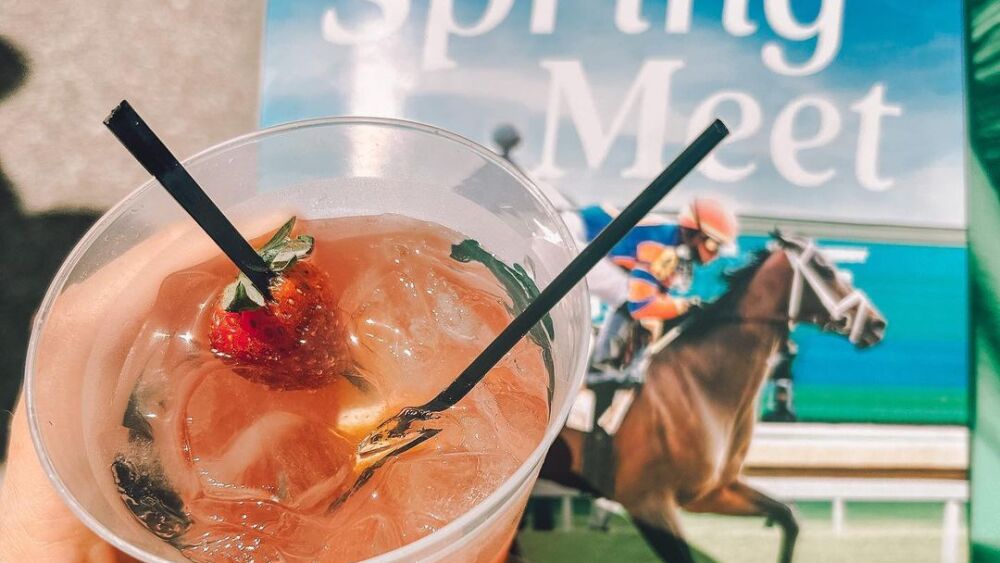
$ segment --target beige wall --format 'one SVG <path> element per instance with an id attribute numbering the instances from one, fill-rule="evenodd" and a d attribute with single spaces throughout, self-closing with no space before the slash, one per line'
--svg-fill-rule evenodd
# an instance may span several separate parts
<path id="1" fill-rule="evenodd" d="M 26 210 L 40 211 L 63 207 L 106 208 L 136 187 L 147 176 L 103 126 L 102 119 L 123 97 L 130 101 L 178 156 L 183 158 L 220 141 L 256 128 L 256 118 L 261 34 L 264 0 L 0 0 L 0 36 L 15 45 L 28 58 L 29 74 L 21 88 L 0 103 L 0 166 L 14 184 Z"/>

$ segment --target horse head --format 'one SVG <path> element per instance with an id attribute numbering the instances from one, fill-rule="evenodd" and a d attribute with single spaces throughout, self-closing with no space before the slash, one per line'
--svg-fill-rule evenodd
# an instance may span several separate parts
<path id="1" fill-rule="evenodd" d="M 785 253 L 793 271 L 793 277 L 789 300 L 788 317 L 792 323 L 800 321 L 816 325 L 826 331 L 846 336 L 857 348 L 868 348 L 880 342 L 883 338 L 888 322 L 863 291 L 855 287 L 848 272 L 838 268 L 824 256 L 821 248 L 811 239 L 789 236 L 775 230 L 772 235 L 777 247 Z"/>

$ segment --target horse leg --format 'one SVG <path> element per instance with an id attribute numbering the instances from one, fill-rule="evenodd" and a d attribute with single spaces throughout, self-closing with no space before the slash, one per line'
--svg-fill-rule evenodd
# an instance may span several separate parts
<path id="1" fill-rule="evenodd" d="M 594 496 L 603 496 L 604 494 L 582 476 L 579 468 L 582 464 L 581 457 L 583 433 L 563 432 L 554 442 L 550 448 L 544 460 L 540 471 L 539 478 L 549 480 Z"/>
<path id="2" fill-rule="evenodd" d="M 790 563 L 799 529 L 795 514 L 789 506 L 766 495 L 742 482 L 737 481 L 726 486 L 708 496 L 688 504 L 683 507 L 691 512 L 709 512 L 728 515 L 753 516 L 763 516 L 781 526 L 783 531 L 783 539 L 779 559 L 779 563 Z"/>
<path id="3" fill-rule="evenodd" d="M 688 544 L 679 534 L 676 530 L 665 529 L 661 527 L 648 524 L 639 519 L 634 519 L 634 524 L 653 551 L 666 563 L 694 563 Z"/>
<path id="4" fill-rule="evenodd" d="M 676 502 L 671 498 L 665 502 L 655 498 L 660 495 L 650 495 L 642 500 L 639 506 L 625 504 L 626 508 L 632 517 L 633 523 L 653 551 L 666 563 L 694 563 L 690 548 L 681 535 Z"/>

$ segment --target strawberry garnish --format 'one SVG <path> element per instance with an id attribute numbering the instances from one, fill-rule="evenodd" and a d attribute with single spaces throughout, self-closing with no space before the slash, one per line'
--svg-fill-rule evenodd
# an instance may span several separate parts
<path id="1" fill-rule="evenodd" d="M 289 236 L 296 220 L 293 216 L 258 252 L 277 275 L 269 287 L 273 300 L 265 300 L 260 291 L 242 274 L 224 290 L 211 319 L 210 340 L 213 352 L 233 366 L 239 375 L 275 389 L 287 390 L 319 388 L 345 372 L 348 361 L 344 325 L 336 309 L 336 300 L 330 288 L 328 276 L 313 265 L 303 261 L 311 254 L 314 244 L 312 236 L 300 235 L 294 239 Z"/>

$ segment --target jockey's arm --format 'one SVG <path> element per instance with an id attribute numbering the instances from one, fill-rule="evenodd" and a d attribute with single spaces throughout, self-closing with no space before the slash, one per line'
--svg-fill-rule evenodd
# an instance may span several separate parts
<path id="1" fill-rule="evenodd" d="M 672 296 L 664 290 L 653 275 L 642 267 L 636 267 L 632 272 L 629 278 L 628 291 L 628 309 L 632 317 L 637 320 L 669 320 L 684 314 L 688 309 L 688 303 L 685 299 Z"/>
<path id="2" fill-rule="evenodd" d="M 627 291 L 629 275 L 609 260 L 605 259 L 600 261 L 586 276 L 588 287 L 591 293 L 614 310 L 627 301 L 628 295 Z"/>

